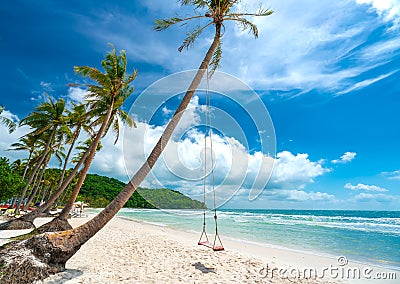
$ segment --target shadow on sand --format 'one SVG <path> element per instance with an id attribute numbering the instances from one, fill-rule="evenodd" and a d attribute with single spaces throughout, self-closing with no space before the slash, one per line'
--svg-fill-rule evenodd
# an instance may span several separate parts
<path id="1" fill-rule="evenodd" d="M 192 265 L 194 266 L 194 267 L 199 270 L 203 273 L 207 274 L 208 273 L 215 273 L 215 268 L 210 268 L 203 265 L 202 263 L 198 262 Z"/>

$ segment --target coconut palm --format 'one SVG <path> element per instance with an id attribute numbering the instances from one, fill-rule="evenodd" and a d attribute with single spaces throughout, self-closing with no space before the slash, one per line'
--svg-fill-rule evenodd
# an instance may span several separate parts
<path id="1" fill-rule="evenodd" d="M 77 104 L 72 102 L 72 110 L 67 110 L 67 122 L 68 126 L 75 131 L 71 131 L 71 135 L 67 139 L 67 141 L 70 146 L 67 154 L 65 158 L 63 168 L 59 182 L 58 186 L 59 188 L 64 180 L 65 173 L 68 163 L 73 149 L 82 129 L 90 135 L 93 135 L 93 129 L 89 124 L 87 111 L 86 109 L 86 105 L 82 104 Z"/>
<path id="2" fill-rule="evenodd" d="M 19 213 L 19 207 L 25 196 L 26 192 L 33 180 L 36 173 L 42 164 L 46 157 L 52 143 L 57 132 L 61 128 L 66 130 L 64 111 L 65 111 L 65 101 L 62 99 L 55 101 L 49 96 L 47 96 L 48 100 L 47 102 L 44 102 L 37 106 L 35 111 L 20 121 L 20 125 L 29 125 L 33 130 L 30 135 L 38 136 L 47 134 L 46 144 L 45 145 L 41 157 L 34 168 L 32 170 L 28 178 L 25 186 L 22 191 L 20 200 L 17 202 L 17 206 L 15 212 L 17 216 Z"/>
<path id="3" fill-rule="evenodd" d="M 10 134 L 11 133 L 16 130 L 16 123 L 11 119 L 2 115 L 1 115 L 5 108 L 2 106 L 0 106 L 0 124 L 2 124 L 6 126 L 8 129 Z"/>
<path id="4" fill-rule="evenodd" d="M 196 39 L 207 27 L 214 26 L 214 38 L 191 84 L 177 109 L 162 135 L 145 162 L 120 193 L 103 211 L 86 223 L 74 229 L 62 232 L 38 235 L 29 240 L 14 245 L 4 252 L 8 258 L 12 255 L 18 255 L 18 251 L 29 249 L 35 250 L 36 263 L 40 260 L 40 270 L 37 263 L 35 269 L 35 278 L 40 278 L 43 272 L 63 270 L 66 262 L 84 244 L 111 220 L 123 206 L 153 167 L 160 156 L 171 136 L 208 68 L 216 68 L 221 58 L 221 31 L 224 21 L 236 21 L 244 29 L 250 29 L 254 36 L 258 37 L 258 31 L 255 25 L 248 20 L 246 16 L 267 16 L 272 14 L 271 10 L 260 9 L 257 13 L 253 14 L 234 11 L 234 6 L 240 2 L 239 0 L 181 0 L 181 5 L 194 5 L 196 11 L 205 10 L 203 15 L 198 15 L 187 18 L 180 18 L 176 17 L 169 19 L 156 21 L 156 30 L 163 30 L 177 23 L 184 24 L 192 19 L 206 18 L 211 21 L 204 26 L 198 28 L 189 34 L 179 49 L 181 50 L 192 45 Z M 21 276 L 25 270 L 32 270 L 33 263 L 26 261 L 17 272 L 7 262 L 7 267 L 3 269 L 3 275 L 16 277 Z"/>

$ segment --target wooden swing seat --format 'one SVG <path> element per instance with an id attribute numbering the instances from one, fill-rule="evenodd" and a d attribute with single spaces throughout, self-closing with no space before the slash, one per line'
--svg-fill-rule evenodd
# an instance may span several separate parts
<path id="1" fill-rule="evenodd" d="M 209 241 L 206 241 L 202 242 L 198 242 L 198 245 L 202 245 L 213 249 L 215 251 L 222 251 L 224 250 L 223 246 L 215 246 L 211 243 Z"/>

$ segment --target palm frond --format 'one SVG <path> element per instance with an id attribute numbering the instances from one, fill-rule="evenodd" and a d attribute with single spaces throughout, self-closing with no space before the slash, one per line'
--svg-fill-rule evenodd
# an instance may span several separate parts
<path id="1" fill-rule="evenodd" d="M 130 127 L 138 128 L 135 122 L 131 116 L 126 112 L 125 111 L 120 109 L 118 112 L 118 115 L 122 122 L 122 123 L 126 124 Z"/>
<path id="2" fill-rule="evenodd" d="M 7 117 L 1 115 L 1 113 L 6 109 L 2 106 L 0 106 L 0 124 L 2 124 L 6 126 L 8 128 L 9 132 L 10 133 L 14 132 L 17 126 L 15 122 L 11 119 Z"/>
<path id="3" fill-rule="evenodd" d="M 235 0 L 231 1 L 227 1 L 229 2 L 224 5 L 224 11 L 223 9 L 222 13 L 226 14 L 231 10 L 233 6 L 239 2 L 241 1 L 239 0 Z"/>
<path id="4" fill-rule="evenodd" d="M 88 77 L 102 86 L 109 87 L 111 86 L 111 81 L 109 77 L 96 68 L 87 66 L 74 66 L 74 71 L 79 74 L 83 76 L 87 76 Z"/>
<path id="5" fill-rule="evenodd" d="M 211 23 L 208 24 L 202 27 L 200 26 L 197 27 L 193 30 L 187 33 L 186 34 L 187 37 L 184 40 L 182 44 L 178 49 L 179 53 L 180 52 L 185 48 L 187 49 L 194 44 L 195 40 L 199 37 L 203 30 L 207 28 L 209 26 L 213 24 Z"/>
<path id="6" fill-rule="evenodd" d="M 120 128 L 119 123 L 117 118 L 115 118 L 113 124 L 113 130 L 115 134 L 115 139 L 114 144 L 116 144 L 119 138 Z"/>
<path id="7" fill-rule="evenodd" d="M 184 21 L 184 19 L 176 17 L 171 17 L 173 18 L 165 19 L 155 19 L 155 25 L 153 29 L 157 31 L 161 31 L 164 30 L 177 23 Z"/>
<path id="8" fill-rule="evenodd" d="M 237 18 L 249 16 L 252 17 L 256 17 L 269 16 L 273 14 L 274 12 L 274 11 L 270 9 L 266 9 L 261 6 L 257 12 L 253 13 L 230 13 L 226 15 L 226 17 L 230 17 Z"/>
<path id="9" fill-rule="evenodd" d="M 256 39 L 257 37 L 258 39 L 258 29 L 256 25 L 250 21 L 245 18 L 237 17 L 234 17 L 230 18 L 225 18 L 225 20 L 231 20 L 236 21 L 243 31 L 248 30 L 249 30 L 249 33 L 252 33 Z"/>
<path id="10" fill-rule="evenodd" d="M 1 124 L 5 125 L 8 129 L 9 133 L 11 133 L 15 131 L 16 129 L 16 124 L 13 120 L 3 116 L 0 116 L 0 124 Z"/>
<path id="11" fill-rule="evenodd" d="M 211 7 L 208 1 L 202 0 L 181 0 L 180 3 L 183 6 L 191 5 L 195 6 L 195 9 L 199 9 L 207 7 L 209 9 L 211 9 Z"/>

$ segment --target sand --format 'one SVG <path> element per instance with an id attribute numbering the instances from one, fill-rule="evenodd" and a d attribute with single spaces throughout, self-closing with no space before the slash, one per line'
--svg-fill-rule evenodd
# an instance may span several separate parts
<path id="1" fill-rule="evenodd" d="M 342 268 L 337 264 L 337 259 L 324 256 L 318 256 L 291 250 L 240 242 L 235 240 L 223 237 L 225 251 L 215 252 L 205 247 L 197 245 L 199 235 L 189 232 L 177 231 L 172 229 L 120 218 L 114 218 L 97 234 L 82 247 L 67 263 L 65 271 L 37 283 L 55 284 L 92 283 L 354 283 L 399 283 L 395 281 L 382 281 L 361 279 L 363 280 L 344 279 L 340 276 L 333 279 L 326 275 L 322 278 L 304 279 L 303 267 L 314 268 L 320 277 L 324 268 Z M 72 218 L 71 225 L 76 226 L 88 220 L 87 218 Z M 345 267 L 356 267 L 362 271 L 366 266 L 354 263 L 348 263 Z M 388 272 L 390 270 L 379 268 L 373 268 L 372 277 L 378 271 Z M 0 235 L 0 241 L 12 233 L 2 231 Z M 39 218 L 35 223 L 38 225 L 48 220 Z M 399 280 L 400 272 L 394 272 Z M 271 272 L 274 268 L 274 277 L 271 278 Z M 270 272 L 266 275 L 266 266 Z"/>

